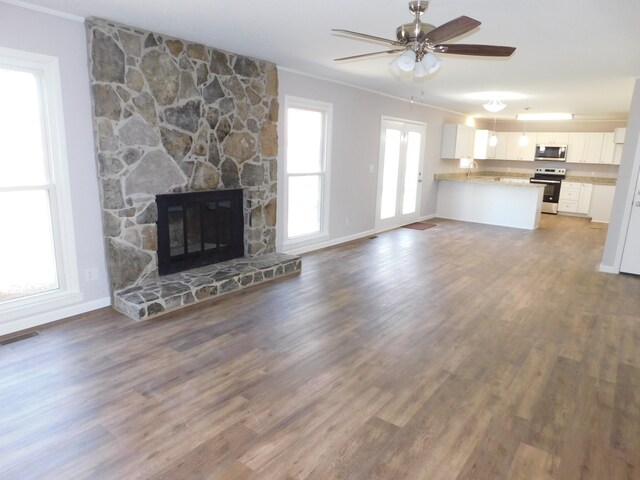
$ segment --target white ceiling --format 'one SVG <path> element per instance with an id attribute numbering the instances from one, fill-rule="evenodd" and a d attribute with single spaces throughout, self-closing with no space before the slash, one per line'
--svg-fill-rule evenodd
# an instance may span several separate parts
<path id="1" fill-rule="evenodd" d="M 97 16 L 275 62 L 280 66 L 349 83 L 402 98 L 416 97 L 431 105 L 464 113 L 491 116 L 480 107 L 483 101 L 467 98 L 471 94 L 490 91 L 516 92 L 525 98 L 505 101 L 508 105 L 500 117 L 511 117 L 529 106 L 532 112 L 567 111 L 586 119 L 626 118 L 635 78 L 640 77 L 640 27 L 640 2 L 636 0 L 481 0 L 433 0 L 422 20 L 437 26 L 461 15 L 466 15 L 483 22 L 479 28 L 464 38 L 450 42 L 490 44 L 514 46 L 518 49 L 510 59 L 486 59 L 442 54 L 443 65 L 437 73 L 423 81 L 394 78 L 387 66 L 390 56 L 340 63 L 333 62 L 333 58 L 387 49 L 382 45 L 332 35 L 330 28 L 342 28 L 394 39 L 396 26 L 413 20 L 407 8 L 408 0 L 272 0 L 252 2 L 225 0 L 28 0 L 33 4 L 85 17 Z"/>

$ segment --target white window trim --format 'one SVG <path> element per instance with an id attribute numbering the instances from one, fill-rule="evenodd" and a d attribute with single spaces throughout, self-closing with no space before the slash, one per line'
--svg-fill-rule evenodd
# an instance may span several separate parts
<path id="1" fill-rule="evenodd" d="M 294 96 L 286 95 L 285 100 L 284 143 L 285 149 L 283 171 L 283 226 L 282 230 L 283 236 L 283 248 L 291 247 L 314 241 L 329 239 L 330 184 L 333 104 Z M 320 232 L 288 238 L 288 177 L 297 175 L 287 173 L 288 117 L 289 108 L 297 108 L 322 111 L 324 115 L 325 125 L 324 146 L 324 172 L 321 173 L 323 185 L 320 193 L 321 197 L 320 202 L 322 211 L 320 217 Z"/>
<path id="2" fill-rule="evenodd" d="M 29 70 L 40 75 L 42 79 L 42 99 L 49 152 L 50 185 L 43 187 L 51 194 L 52 222 L 58 272 L 59 287 L 55 290 L 4 302 L 0 306 L 1 323 L 10 322 L 22 318 L 39 314 L 80 302 L 84 299 L 80 290 L 76 254 L 76 246 L 72 210 L 62 95 L 58 57 L 50 56 L 0 47 L 0 66 L 8 68 Z"/>

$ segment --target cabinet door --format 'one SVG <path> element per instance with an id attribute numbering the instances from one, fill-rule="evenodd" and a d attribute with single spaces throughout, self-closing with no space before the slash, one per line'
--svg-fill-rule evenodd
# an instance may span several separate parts
<path id="1" fill-rule="evenodd" d="M 620 165 L 623 148 L 623 144 L 619 143 L 616 143 L 614 149 L 613 161 L 612 163 L 616 165 Z"/>
<path id="2" fill-rule="evenodd" d="M 601 154 L 603 145 L 604 137 L 604 133 L 585 133 L 585 140 L 584 163 L 600 163 Z"/>
<path id="3" fill-rule="evenodd" d="M 580 198 L 578 204 L 577 213 L 584 214 L 588 214 L 591 200 L 593 184 L 582 184 L 580 191 Z"/>
<path id="4" fill-rule="evenodd" d="M 462 125 L 462 153 L 463 153 L 462 157 L 469 158 L 473 158 L 474 154 L 475 136 L 475 128 L 464 125 Z"/>
<path id="5" fill-rule="evenodd" d="M 574 163 L 584 163 L 584 153 L 585 149 L 586 133 L 569 133 L 568 137 L 567 148 L 567 162 Z"/>
<path id="6" fill-rule="evenodd" d="M 487 149 L 487 159 L 495 159 L 496 157 L 496 148 L 497 144 L 492 146 L 488 144 L 490 140 L 493 135 L 496 135 L 496 139 L 498 137 L 497 136 L 495 132 L 491 131 L 488 132 Z"/>
<path id="7" fill-rule="evenodd" d="M 519 160 L 521 155 L 519 142 L 522 134 L 518 132 L 508 132 L 507 138 L 506 153 L 506 159 L 511 160 Z"/>
<path id="8" fill-rule="evenodd" d="M 487 158 L 487 149 L 489 146 L 489 130 L 476 130 L 474 137 L 473 148 L 473 157 L 477 160 L 483 160 Z"/>
<path id="9" fill-rule="evenodd" d="M 603 134 L 603 145 L 601 151 L 600 163 L 607 164 L 612 164 L 614 160 L 614 146 L 615 148 L 614 140 L 614 136 L 613 132 L 608 132 Z"/>
<path id="10" fill-rule="evenodd" d="M 525 161 L 534 161 L 537 141 L 537 132 L 532 132 L 527 134 L 529 138 L 529 141 L 527 145 L 521 148 L 521 159 Z"/>
<path id="11" fill-rule="evenodd" d="M 619 144 L 623 144 L 625 139 L 626 132 L 626 128 L 616 128 L 614 131 L 614 143 Z"/>
<path id="12" fill-rule="evenodd" d="M 589 210 L 589 215 L 593 222 L 602 222 L 607 223 L 609 222 L 615 190 L 615 186 L 605 185 L 593 185 L 592 194 Z"/>
<path id="13" fill-rule="evenodd" d="M 556 132 L 552 133 L 552 141 L 551 139 L 552 144 L 559 145 L 567 145 L 568 143 L 568 133 L 564 132 Z"/>
<path id="14" fill-rule="evenodd" d="M 465 157 L 472 157 L 475 137 L 475 128 L 464 125 L 454 124 L 444 124 L 441 147 L 441 157 L 459 159 Z"/>
<path id="15" fill-rule="evenodd" d="M 503 160 L 507 159 L 507 148 L 508 132 L 497 132 L 497 137 L 498 141 L 495 150 L 495 158 Z"/>
<path id="16" fill-rule="evenodd" d="M 543 145 L 553 144 L 552 143 L 553 133 L 551 132 L 538 132 L 537 135 L 537 143 Z"/>

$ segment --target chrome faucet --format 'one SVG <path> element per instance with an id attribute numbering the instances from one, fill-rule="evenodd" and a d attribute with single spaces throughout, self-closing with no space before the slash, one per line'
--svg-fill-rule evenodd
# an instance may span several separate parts
<path id="1" fill-rule="evenodd" d="M 471 179 L 470 178 L 470 176 L 471 170 L 475 168 L 476 170 L 478 167 L 478 165 L 476 161 L 472 159 L 470 159 L 467 170 L 467 180 Z"/>

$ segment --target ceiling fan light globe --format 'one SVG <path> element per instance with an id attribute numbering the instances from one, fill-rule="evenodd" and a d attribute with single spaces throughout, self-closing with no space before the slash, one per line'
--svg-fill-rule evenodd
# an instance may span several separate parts
<path id="1" fill-rule="evenodd" d="M 429 71 L 426 67 L 422 61 L 418 62 L 416 62 L 414 70 L 414 77 L 419 78 L 425 77 L 425 76 L 429 75 Z"/>
<path id="2" fill-rule="evenodd" d="M 405 73 L 399 66 L 399 57 L 395 57 L 389 64 L 389 67 L 392 72 L 396 75 L 401 75 Z"/>
<path id="3" fill-rule="evenodd" d="M 398 63 L 398 67 L 401 71 L 405 72 L 409 72 L 413 70 L 416 64 L 416 53 L 412 50 L 407 50 L 397 57 Z"/>
<path id="4" fill-rule="evenodd" d="M 431 74 L 436 72 L 440 68 L 442 61 L 437 56 L 430 52 L 425 55 L 421 61 L 427 71 L 427 74 Z"/>

